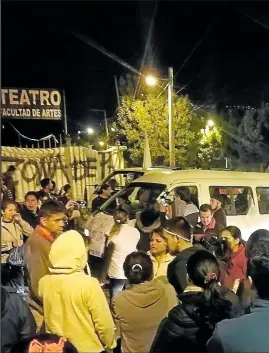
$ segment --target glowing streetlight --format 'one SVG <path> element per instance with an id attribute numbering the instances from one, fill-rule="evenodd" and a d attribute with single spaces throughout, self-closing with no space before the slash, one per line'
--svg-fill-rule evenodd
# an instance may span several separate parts
<path id="1" fill-rule="evenodd" d="M 94 134 L 94 130 L 92 128 L 88 128 L 87 131 L 88 134 L 90 135 Z"/>
<path id="2" fill-rule="evenodd" d="M 150 86 L 155 86 L 157 83 L 157 78 L 151 75 L 147 76 L 146 77 L 146 83 Z"/>
<path id="3" fill-rule="evenodd" d="M 99 145 L 102 147 L 103 147 L 105 143 L 103 141 L 99 141 Z"/>
<path id="4" fill-rule="evenodd" d="M 209 127 L 213 127 L 215 125 L 213 120 L 208 120 L 208 125 Z"/>

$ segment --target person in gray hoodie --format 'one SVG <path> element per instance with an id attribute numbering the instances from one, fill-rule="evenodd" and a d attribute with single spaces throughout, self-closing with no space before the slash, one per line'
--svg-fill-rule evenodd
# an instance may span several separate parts
<path id="1" fill-rule="evenodd" d="M 121 341 L 121 352 L 149 352 L 152 343 L 157 331 L 160 322 L 167 316 L 169 311 L 179 303 L 174 288 L 170 285 L 165 277 L 159 277 L 153 280 L 153 265 L 149 256 L 142 252 L 134 252 L 126 257 L 124 264 L 124 273 L 128 280 L 129 285 L 125 291 L 119 293 L 113 298 L 112 305 L 112 312 L 116 325 L 120 327 Z"/>

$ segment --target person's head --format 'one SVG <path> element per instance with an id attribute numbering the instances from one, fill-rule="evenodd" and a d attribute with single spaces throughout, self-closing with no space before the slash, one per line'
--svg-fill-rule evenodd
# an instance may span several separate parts
<path id="1" fill-rule="evenodd" d="M 33 191 L 28 191 L 25 196 L 25 200 L 24 204 L 28 210 L 32 211 L 36 211 L 38 207 L 39 197 L 37 192 Z"/>
<path id="2" fill-rule="evenodd" d="M 193 284 L 205 290 L 215 283 L 217 284 L 219 280 L 220 274 L 220 270 L 218 262 L 216 258 L 213 254 L 208 251 L 204 250 L 199 250 L 193 254 L 189 259 L 187 263 L 187 271 L 189 279 Z"/>
<path id="3" fill-rule="evenodd" d="M 170 255 L 174 255 L 188 247 L 192 246 L 192 227 L 188 221 L 183 217 L 177 217 L 167 220 L 164 227 L 163 233 L 167 240 L 168 248 Z"/>
<path id="4" fill-rule="evenodd" d="M 198 250 L 191 256 L 187 262 L 187 271 L 189 283 L 201 288 L 203 292 L 204 301 L 199 302 L 197 312 L 207 332 L 213 330 L 217 322 L 229 317 L 232 305 L 230 301 L 226 300 L 224 292 L 222 288 L 219 284 L 220 270 L 218 262 L 215 256 L 206 250 Z"/>
<path id="5" fill-rule="evenodd" d="M 227 227 L 221 231 L 221 238 L 225 239 L 229 244 L 232 250 L 232 251 L 236 252 L 238 249 L 239 244 L 242 243 L 242 237 L 240 229 L 235 226 L 229 226 Z"/>
<path id="6" fill-rule="evenodd" d="M 222 195 L 216 190 L 215 191 L 212 195 L 211 197 L 210 204 L 212 208 L 213 211 L 217 210 L 222 207 L 223 199 Z"/>
<path id="7" fill-rule="evenodd" d="M 159 202 L 153 201 L 147 204 L 145 209 L 140 213 L 138 213 L 137 220 L 137 224 L 139 228 L 140 229 L 145 232 L 149 232 L 151 233 L 153 229 L 157 229 L 161 226 L 160 215 L 160 207 L 158 203 Z"/>
<path id="8" fill-rule="evenodd" d="M 64 184 L 63 190 L 65 194 L 69 193 L 71 190 L 71 185 L 70 184 L 66 184 L 65 186 Z"/>
<path id="9" fill-rule="evenodd" d="M 16 202 L 12 200 L 4 200 L 1 205 L 2 211 L 2 215 L 4 220 L 10 222 L 12 222 L 14 217 L 18 212 L 18 208 Z"/>
<path id="10" fill-rule="evenodd" d="M 158 228 L 152 232 L 150 240 L 150 251 L 153 256 L 159 256 L 164 255 L 168 253 L 168 248 L 167 239 L 163 234 L 163 230 L 162 228 Z"/>
<path id="11" fill-rule="evenodd" d="M 175 193 L 176 191 L 176 195 L 180 197 L 180 199 L 184 201 L 188 204 L 191 203 L 191 194 L 189 188 L 184 186 L 179 186 L 181 187 L 176 188 Z"/>
<path id="12" fill-rule="evenodd" d="M 9 166 L 7 170 L 7 174 L 11 176 L 15 174 L 16 168 L 14 165 L 10 165 L 12 166 Z"/>
<path id="13" fill-rule="evenodd" d="M 117 179 L 110 179 L 108 182 L 108 183 L 112 189 L 113 190 L 115 190 L 117 188 L 118 184 L 116 180 Z"/>
<path id="14" fill-rule="evenodd" d="M 262 299 L 269 300 L 269 285 L 268 287 L 269 279 L 269 230 L 260 229 L 252 234 L 249 239 L 247 243 L 247 251 L 246 251 L 248 259 L 248 273 L 252 279 L 253 283 L 258 295 Z"/>
<path id="15" fill-rule="evenodd" d="M 100 189 L 100 195 L 101 195 L 106 198 L 110 197 L 113 191 L 110 185 L 106 184 L 103 184 Z"/>
<path id="16" fill-rule="evenodd" d="M 49 198 L 47 194 L 44 190 L 40 190 L 37 194 L 39 199 L 40 200 L 42 204 L 47 201 L 49 200 Z"/>
<path id="17" fill-rule="evenodd" d="M 117 208 L 113 215 L 114 221 L 115 222 L 110 232 L 108 240 L 110 242 L 114 237 L 118 235 L 121 229 L 121 226 L 128 223 L 128 214 L 126 210 L 122 208 Z"/>
<path id="18" fill-rule="evenodd" d="M 230 266 L 232 266 L 232 256 L 233 252 L 227 240 L 225 239 L 219 239 L 215 237 L 211 237 L 208 241 L 204 240 L 200 241 L 200 244 L 204 246 L 205 249 L 215 255 L 215 256 L 219 261 L 224 262 Z"/>
<path id="19" fill-rule="evenodd" d="M 73 353 L 78 353 L 77 349 L 73 345 L 71 342 L 64 338 L 54 334 L 44 333 L 46 334 L 39 334 L 35 336 L 22 339 L 18 342 L 11 348 L 10 353 L 26 353 L 47 352 Z"/>
<path id="20" fill-rule="evenodd" d="M 209 204 L 202 204 L 199 210 L 199 214 L 201 222 L 203 226 L 209 226 L 213 217 L 213 213 L 212 208 Z"/>
<path id="21" fill-rule="evenodd" d="M 114 220 L 115 223 L 120 225 L 125 224 L 128 222 L 128 214 L 126 210 L 122 208 L 120 208 L 116 210 L 113 216 Z"/>
<path id="22" fill-rule="evenodd" d="M 53 184 L 51 179 L 49 178 L 45 178 L 43 179 L 42 179 L 40 183 L 41 185 L 41 187 L 44 191 L 49 192 L 53 190 Z"/>
<path id="23" fill-rule="evenodd" d="M 51 179 L 52 186 L 51 191 L 55 191 L 56 187 L 56 182 L 52 180 Z"/>
<path id="24" fill-rule="evenodd" d="M 39 211 L 39 225 L 46 229 L 55 237 L 59 235 L 63 232 L 65 215 L 63 206 L 57 202 L 53 200 L 49 200 L 44 203 L 41 207 Z"/>
<path id="25" fill-rule="evenodd" d="M 151 260 L 149 256 L 143 252 L 133 252 L 127 256 L 123 265 L 124 273 L 130 284 L 139 284 L 148 281 L 152 280 L 153 276 L 153 265 Z"/>

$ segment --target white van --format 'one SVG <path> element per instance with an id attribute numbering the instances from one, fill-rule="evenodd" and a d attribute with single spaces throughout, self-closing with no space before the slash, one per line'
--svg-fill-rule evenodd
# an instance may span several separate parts
<path id="1" fill-rule="evenodd" d="M 117 169 L 113 171 L 107 176 L 102 180 L 100 184 L 90 185 L 86 185 L 86 199 L 89 206 L 93 199 L 97 196 L 101 189 L 102 185 L 106 184 L 113 185 L 117 191 L 121 190 L 124 187 L 145 174 L 151 171 L 162 170 L 168 168 L 162 167 L 151 167 L 146 169 L 141 167 L 136 167 L 132 168 Z M 173 171 L 177 168 L 172 168 Z"/>
<path id="2" fill-rule="evenodd" d="M 155 199 L 159 201 L 163 198 L 168 200 L 172 200 L 174 196 L 176 188 L 180 186 L 186 186 L 190 189 L 194 202 L 199 206 L 205 203 L 210 203 L 211 196 L 217 191 L 223 196 L 223 201 L 224 207 L 227 217 L 227 224 L 236 226 L 241 229 L 242 235 L 244 240 L 248 239 L 252 232 L 259 229 L 269 229 L 269 173 L 264 173 L 221 171 L 191 170 L 178 171 L 164 170 L 155 170 L 134 181 L 119 192 L 110 199 L 101 207 L 101 211 L 105 211 L 115 199 L 134 217 L 137 212 L 143 209 L 148 201 Z M 143 202 L 141 202 L 141 195 L 143 195 Z"/>

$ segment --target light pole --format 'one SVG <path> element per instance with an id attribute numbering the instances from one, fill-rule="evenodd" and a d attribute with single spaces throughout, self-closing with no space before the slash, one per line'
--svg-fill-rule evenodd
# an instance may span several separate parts
<path id="1" fill-rule="evenodd" d="M 175 149 L 174 128 L 174 124 L 173 103 L 173 68 L 169 66 L 168 71 L 168 86 L 167 84 L 168 92 L 168 116 L 169 138 L 169 153 L 170 167 L 174 167 L 175 165 Z M 153 76 L 147 76 L 146 79 L 146 83 L 151 86 L 155 86 L 157 83 L 157 78 Z"/>

